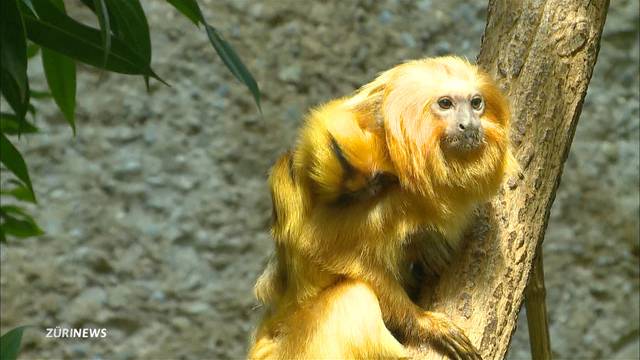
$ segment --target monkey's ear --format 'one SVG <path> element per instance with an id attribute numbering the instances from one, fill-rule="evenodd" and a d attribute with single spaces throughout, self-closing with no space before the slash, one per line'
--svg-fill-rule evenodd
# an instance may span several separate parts
<path id="1" fill-rule="evenodd" d="M 416 80 L 406 79 L 399 79 L 396 84 L 389 84 L 385 90 L 382 102 L 380 106 L 387 138 L 391 137 L 405 146 L 410 145 L 407 143 L 425 144 L 428 128 L 422 120 L 424 111 L 424 101 L 420 85 Z"/>
<path id="2" fill-rule="evenodd" d="M 352 98 L 349 101 L 352 108 L 357 115 L 357 117 L 360 128 L 372 131 L 383 128 L 383 117 L 381 111 L 382 104 L 386 87 L 386 84 L 378 79 L 377 80 L 365 86 Z"/>
<path id="3" fill-rule="evenodd" d="M 424 84 L 419 77 L 403 76 L 395 79 L 385 90 L 381 107 L 381 113 L 383 118 L 386 143 L 390 159 L 397 170 L 401 185 L 406 188 L 423 193 L 430 190 L 424 187 L 429 183 L 425 169 L 432 169 L 429 159 L 439 154 L 435 150 L 439 145 L 433 129 L 433 124 L 429 117 L 425 115 L 425 107 L 428 100 L 424 90 Z"/>

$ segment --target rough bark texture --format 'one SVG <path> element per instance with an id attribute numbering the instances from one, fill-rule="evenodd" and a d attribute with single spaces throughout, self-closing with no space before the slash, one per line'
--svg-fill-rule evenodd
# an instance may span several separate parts
<path id="1" fill-rule="evenodd" d="M 449 314 L 458 324 L 464 328 L 474 344 L 479 348 L 484 359 L 503 359 L 508 349 L 537 248 L 541 245 L 546 228 L 550 210 L 574 133 L 598 53 L 600 40 L 609 2 L 605 0 L 530 0 L 524 1 L 490 0 L 487 23 L 478 62 L 497 79 L 511 101 L 512 109 L 512 139 L 522 170 L 521 176 L 509 179 L 496 199 L 478 212 L 478 220 L 469 233 L 464 251 L 443 278 L 426 304 L 428 308 Z M 438 359 L 442 355 L 422 351 L 420 355 Z"/>

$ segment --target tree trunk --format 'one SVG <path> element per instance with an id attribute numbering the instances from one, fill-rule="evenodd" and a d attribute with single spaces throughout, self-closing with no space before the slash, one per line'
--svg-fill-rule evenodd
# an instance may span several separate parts
<path id="1" fill-rule="evenodd" d="M 535 255 L 542 242 L 548 221 L 550 210 L 575 130 L 589 81 L 598 55 L 600 39 L 608 8 L 609 0 L 491 0 L 488 9 L 488 17 L 478 61 L 480 66 L 492 74 L 506 93 L 512 104 L 512 139 L 522 171 L 521 175 L 508 180 L 495 200 L 478 211 L 478 220 L 468 233 L 465 249 L 442 278 L 432 295 L 423 305 L 430 309 L 446 313 L 464 329 L 485 360 L 504 358 L 514 331 Z M 442 358 L 437 353 L 416 349 L 416 354 L 421 357 Z"/>

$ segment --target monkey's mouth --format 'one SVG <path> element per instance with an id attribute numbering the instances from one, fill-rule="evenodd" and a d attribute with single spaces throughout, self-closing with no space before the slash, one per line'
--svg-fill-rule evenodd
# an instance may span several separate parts
<path id="1" fill-rule="evenodd" d="M 446 135 L 442 141 L 445 148 L 448 149 L 466 152 L 475 150 L 479 148 L 483 145 L 484 141 L 484 135 L 482 129 L 475 131 L 471 131 L 463 133 L 459 133 L 452 135 Z"/>

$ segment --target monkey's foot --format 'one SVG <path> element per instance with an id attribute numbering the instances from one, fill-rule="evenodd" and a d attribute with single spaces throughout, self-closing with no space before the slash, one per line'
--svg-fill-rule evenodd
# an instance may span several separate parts
<path id="1" fill-rule="evenodd" d="M 420 338 L 435 349 L 445 354 L 452 359 L 461 360 L 482 360 L 480 354 L 465 334 L 463 330 L 452 322 L 447 316 L 441 313 L 427 311 L 422 313 L 419 319 L 420 327 Z"/>

